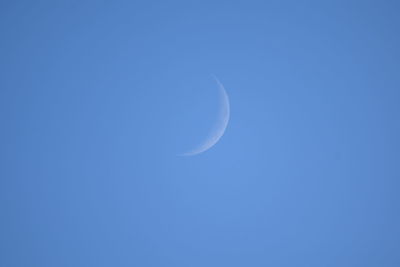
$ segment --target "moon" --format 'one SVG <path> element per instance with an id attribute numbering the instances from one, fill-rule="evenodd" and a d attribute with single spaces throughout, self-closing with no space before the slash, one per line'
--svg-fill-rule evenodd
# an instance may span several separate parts
<path id="1" fill-rule="evenodd" d="M 216 121 L 214 125 L 210 131 L 207 137 L 203 142 L 198 145 L 193 149 L 187 152 L 179 155 L 184 156 L 192 156 L 197 155 L 204 152 L 208 150 L 216 144 L 224 134 L 229 122 L 230 114 L 230 107 L 229 98 L 227 93 L 224 87 L 220 81 L 215 77 L 214 78 L 218 85 L 219 91 L 219 108 Z"/>

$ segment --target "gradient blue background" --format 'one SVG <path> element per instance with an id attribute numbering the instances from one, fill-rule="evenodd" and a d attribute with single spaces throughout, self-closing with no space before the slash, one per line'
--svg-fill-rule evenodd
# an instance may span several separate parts
<path id="1" fill-rule="evenodd" d="M 399 1 L 393 1 L 101 1 L 76 1 L 1 1 L 0 6 L 0 212 L 0 266 L 9 267 L 151 266 L 184 267 L 333 266 L 400 267 L 400 148 Z M 205 137 L 215 118 L 218 107 L 218 91 L 211 75 L 216 75 L 225 86 L 231 101 L 231 119 L 225 135 L 214 148 L 196 157 L 179 157 L 175 155 L 191 149 Z"/>

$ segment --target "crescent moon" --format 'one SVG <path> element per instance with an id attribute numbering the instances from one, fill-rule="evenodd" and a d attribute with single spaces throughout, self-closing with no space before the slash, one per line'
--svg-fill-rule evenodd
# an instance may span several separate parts
<path id="1" fill-rule="evenodd" d="M 193 156 L 205 152 L 216 144 L 224 134 L 229 122 L 230 114 L 230 107 L 229 98 L 227 93 L 224 87 L 220 81 L 215 77 L 214 78 L 219 88 L 219 96 L 220 100 L 219 109 L 216 122 L 215 123 L 206 139 L 200 144 L 192 150 L 188 152 L 181 154 L 181 156 Z"/>

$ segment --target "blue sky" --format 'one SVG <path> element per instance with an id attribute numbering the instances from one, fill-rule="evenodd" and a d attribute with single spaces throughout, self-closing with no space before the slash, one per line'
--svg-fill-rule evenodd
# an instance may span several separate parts
<path id="1" fill-rule="evenodd" d="M 129 266 L 152 267 L 291 266 L 390 267 L 400 266 L 400 186 L 400 140 L 399 3 L 391 1 L 206 1 L 1 1 L 0 6 L 0 123 L 0 266 L 30 267 Z M 212 149 L 195 157 L 179 157 L 175 156 L 191 149 L 206 137 L 218 111 L 218 89 L 213 74 L 223 83 L 230 97 L 231 119 L 225 134 Z"/>

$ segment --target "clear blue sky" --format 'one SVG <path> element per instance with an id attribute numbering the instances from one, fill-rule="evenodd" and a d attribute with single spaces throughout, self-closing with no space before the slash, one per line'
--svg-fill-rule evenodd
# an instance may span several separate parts
<path id="1" fill-rule="evenodd" d="M 0 1 L 0 266 L 9 267 L 284 267 L 400 267 L 400 74 L 400 5 L 398 1 L 157 1 Z M 175 155 L 189 150 L 205 138 L 217 114 L 218 94 L 212 75 L 216 75 L 224 85 L 230 97 L 231 119 L 224 136 L 211 150 L 194 157 L 179 157 Z"/>

